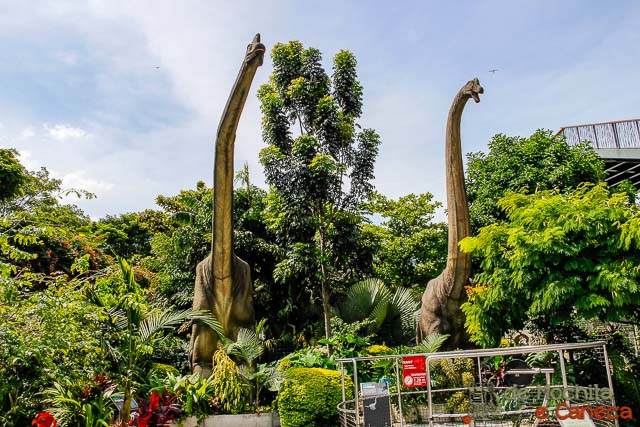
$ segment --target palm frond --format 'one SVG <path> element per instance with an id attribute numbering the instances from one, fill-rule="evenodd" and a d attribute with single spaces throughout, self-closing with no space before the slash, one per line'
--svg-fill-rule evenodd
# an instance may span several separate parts
<path id="1" fill-rule="evenodd" d="M 387 317 L 389 310 L 389 305 L 388 301 L 380 301 L 373 309 L 368 318 L 374 321 L 374 327 L 377 331 L 382 325 Z"/>
<path id="2" fill-rule="evenodd" d="M 192 311 L 189 309 L 181 311 L 164 310 L 158 309 L 153 309 L 140 324 L 139 335 L 142 343 L 146 342 L 152 339 L 155 334 L 164 329 L 170 329 L 174 328 L 190 318 Z"/>
<path id="3" fill-rule="evenodd" d="M 411 334 L 415 331 L 416 319 L 416 313 L 419 308 L 419 304 L 407 288 L 397 288 L 389 302 L 389 313 L 388 318 L 398 317 L 400 321 L 400 326 L 403 332 Z"/>
<path id="4" fill-rule="evenodd" d="M 105 339 L 101 339 L 101 346 L 105 353 L 109 354 L 113 362 L 117 365 L 124 363 L 126 357 L 121 350 L 113 346 L 109 341 Z"/>
<path id="5" fill-rule="evenodd" d="M 128 321 L 126 314 L 122 309 L 115 307 L 110 307 L 107 312 L 114 326 L 118 329 L 122 330 L 127 329 Z"/>
<path id="6" fill-rule="evenodd" d="M 252 365 L 255 360 L 262 355 L 264 351 L 264 347 L 259 341 L 255 331 L 245 328 L 239 328 L 238 335 L 236 341 L 232 342 L 225 346 L 225 351 L 229 354 L 240 358 L 245 361 L 248 365 Z"/>
<path id="7" fill-rule="evenodd" d="M 222 326 L 220 322 L 214 317 L 210 311 L 204 310 L 190 310 L 189 318 L 191 321 L 191 323 L 199 322 L 213 330 L 216 334 L 222 341 L 226 340 L 225 334 Z M 186 330 L 190 324 L 188 324 L 180 328 L 179 332 Z"/>
<path id="8" fill-rule="evenodd" d="M 417 347 L 416 345 L 416 350 L 423 353 L 433 353 L 438 351 L 445 341 L 449 338 L 450 334 L 442 334 L 434 333 L 425 337 L 421 343 Z"/>
<path id="9" fill-rule="evenodd" d="M 195 216 L 193 213 L 185 211 L 181 211 L 174 213 L 171 218 L 175 224 L 183 226 L 192 225 L 195 221 Z"/>
<path id="10" fill-rule="evenodd" d="M 377 309 L 377 315 L 381 314 L 384 310 L 383 308 L 376 308 L 381 304 L 386 304 L 391 295 L 389 291 L 381 280 L 374 278 L 370 278 L 357 283 L 350 288 L 347 292 L 346 299 L 340 308 L 340 313 L 341 317 L 344 321 L 349 323 L 366 319 L 371 317 L 375 309 Z M 374 315 L 372 319 L 377 321 Z"/>

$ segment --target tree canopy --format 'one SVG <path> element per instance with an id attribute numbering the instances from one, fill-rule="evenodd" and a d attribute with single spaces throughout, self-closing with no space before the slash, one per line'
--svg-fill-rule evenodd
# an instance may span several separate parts
<path id="1" fill-rule="evenodd" d="M 575 189 L 581 182 L 590 182 L 597 183 L 605 178 L 604 163 L 587 142 L 574 146 L 569 146 L 561 136 L 554 136 L 550 130 L 538 130 L 528 138 L 506 136 L 502 134 L 496 134 L 490 143 L 488 153 L 479 152 L 467 154 L 466 187 L 473 230 L 475 230 L 506 218 L 497 205 L 498 200 L 509 191 L 525 191 L 531 194 L 537 190 L 547 190 L 556 189 L 563 192 Z"/>
<path id="2" fill-rule="evenodd" d="M 530 195 L 510 192 L 497 203 L 504 211 L 508 220 L 482 228 L 476 236 L 464 239 L 461 243 L 462 249 L 481 258 L 481 272 L 474 277 L 475 286 L 468 288 L 469 301 L 462 306 L 467 318 L 466 325 L 473 341 L 486 347 L 496 345 L 507 329 L 519 330 L 529 318 L 546 317 L 550 324 L 560 324 L 576 318 L 616 321 L 624 320 L 637 322 L 640 318 L 640 214 L 637 206 L 631 203 L 628 194 L 609 191 L 604 184 L 583 184 L 570 193 L 563 194 L 556 190 L 539 191 Z"/>
<path id="3" fill-rule="evenodd" d="M 28 176 L 26 169 L 19 162 L 16 157 L 17 152 L 12 149 L 0 149 L 0 201 L 9 199 L 19 194 Z"/>
<path id="4" fill-rule="evenodd" d="M 370 200 L 370 210 L 384 219 L 378 224 L 367 224 L 363 226 L 374 253 L 373 264 L 375 275 L 385 283 L 393 287 L 407 287 L 418 285 L 421 293 L 428 281 L 439 274 L 446 262 L 447 244 L 447 227 L 445 223 L 434 221 L 434 212 L 442 203 L 434 202 L 432 193 L 410 194 L 394 200 L 377 193 Z"/>
<path id="5" fill-rule="evenodd" d="M 347 51 L 342 51 L 334 56 L 332 77 L 323 70 L 321 52 L 314 48 L 304 48 L 301 42 L 293 41 L 286 44 L 276 44 L 271 53 L 274 69 L 268 83 L 259 88 L 262 114 L 263 139 L 267 145 L 260 153 L 260 161 L 264 167 L 267 182 L 272 188 L 273 194 L 269 199 L 271 212 L 278 212 L 271 216 L 271 228 L 278 231 L 291 254 L 278 265 L 282 278 L 306 268 L 317 268 L 317 273 L 307 277 L 311 290 L 319 293 L 323 308 L 325 333 L 327 338 L 331 336 L 330 315 L 330 298 L 332 289 L 349 281 L 357 267 L 356 246 L 363 205 L 372 190 L 373 168 L 380 142 L 377 134 L 371 129 L 362 129 L 356 121 L 362 114 L 362 88 L 357 79 L 355 56 Z"/>

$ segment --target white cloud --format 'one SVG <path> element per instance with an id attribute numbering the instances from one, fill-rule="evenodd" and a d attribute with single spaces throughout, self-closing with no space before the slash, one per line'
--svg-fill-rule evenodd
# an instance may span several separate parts
<path id="1" fill-rule="evenodd" d="M 20 138 L 23 139 L 28 139 L 36 135 L 35 134 L 35 133 L 31 127 L 26 127 L 28 128 L 24 128 L 20 133 Z"/>
<path id="2" fill-rule="evenodd" d="M 18 151 L 19 156 L 19 160 L 22 165 L 29 170 L 35 170 L 39 168 L 38 164 L 36 163 L 38 162 L 33 159 L 32 153 L 30 150 L 20 149 Z"/>
<path id="3" fill-rule="evenodd" d="M 114 184 L 100 179 L 95 179 L 89 176 L 87 176 L 85 170 L 78 170 L 64 175 L 61 179 L 62 179 L 64 189 L 71 189 L 86 190 L 99 196 L 102 194 L 110 192 L 114 188 Z M 74 196 L 69 196 L 63 199 L 66 202 L 76 203 L 78 199 Z"/>
<path id="4" fill-rule="evenodd" d="M 57 124 L 51 127 L 47 125 L 44 126 L 47 131 L 49 136 L 54 139 L 60 141 L 64 141 L 74 139 L 86 139 L 92 137 L 89 133 L 83 129 L 77 127 L 73 127 L 65 124 Z"/>

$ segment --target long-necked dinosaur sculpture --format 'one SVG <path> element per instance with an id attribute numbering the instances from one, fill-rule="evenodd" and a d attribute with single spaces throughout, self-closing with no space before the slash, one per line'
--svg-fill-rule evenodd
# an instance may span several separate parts
<path id="1" fill-rule="evenodd" d="M 468 282 L 471 271 L 471 255 L 460 251 L 459 242 L 470 234 L 470 217 L 465 189 L 461 147 L 460 126 L 463 110 L 468 100 L 472 99 L 477 103 L 481 101 L 479 97 L 484 91 L 477 78 L 466 83 L 455 96 L 449 112 L 446 133 L 446 147 L 445 152 L 448 219 L 448 255 L 445 270 L 437 277 L 429 281 L 423 295 L 417 331 L 417 338 L 419 342 L 425 337 L 433 333 L 450 334 L 449 340 L 443 345 L 444 349 L 463 348 L 468 342 L 464 327 L 464 315 L 460 308 L 465 299 L 464 287 Z"/>
<path id="2" fill-rule="evenodd" d="M 213 226 L 212 251 L 210 255 L 197 265 L 194 295 L 193 310 L 211 310 L 213 314 L 222 325 L 227 337 L 236 339 L 239 327 L 253 327 L 255 320 L 252 294 L 253 290 L 249 265 L 233 252 L 233 193 L 234 147 L 237 126 L 253 80 L 258 67 L 263 64 L 265 49 L 258 33 L 247 48 L 246 54 L 228 100 L 218 128 L 215 150 L 214 177 Z M 212 330 L 196 322 L 192 328 L 189 356 L 192 371 L 207 377 L 211 374 L 212 358 L 217 346 L 217 337 Z"/>

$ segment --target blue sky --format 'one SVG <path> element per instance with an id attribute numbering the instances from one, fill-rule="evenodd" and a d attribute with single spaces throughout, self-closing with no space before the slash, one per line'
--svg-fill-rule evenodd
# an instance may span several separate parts
<path id="1" fill-rule="evenodd" d="M 97 199 L 78 203 L 92 218 L 155 207 L 155 196 L 194 187 L 198 179 L 212 184 L 213 148 L 218 121 L 248 43 L 258 31 L 268 49 L 276 43 L 297 40 L 321 50 L 329 69 L 333 55 L 343 48 L 353 51 L 358 59 L 360 80 L 364 87 L 364 112 L 361 124 L 381 134 L 382 144 L 376 167 L 376 188 L 392 198 L 411 193 L 432 192 L 437 200 L 444 201 L 444 130 L 451 99 L 468 79 L 478 77 L 485 89 L 481 104 L 468 104 L 463 118 L 462 141 L 464 152 L 485 150 L 494 133 L 527 136 L 539 128 L 558 130 L 560 126 L 640 117 L 637 76 L 640 65 L 640 3 L 631 1 L 461 1 L 451 2 L 429 1 L 194 1 L 16 1 L 0 0 L 0 146 L 17 148 L 29 169 L 45 166 L 69 187 L 82 187 L 99 195 Z M 254 93 L 272 71 L 268 57 L 258 72 L 237 133 L 236 168 L 248 161 L 254 182 L 264 185 L 258 154 L 261 147 L 259 105 Z"/>

